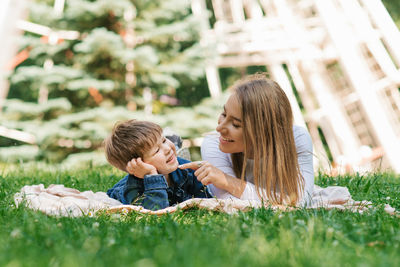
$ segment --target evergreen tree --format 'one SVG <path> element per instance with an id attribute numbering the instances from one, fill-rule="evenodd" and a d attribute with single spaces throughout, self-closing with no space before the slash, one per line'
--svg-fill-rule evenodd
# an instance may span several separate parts
<path id="1" fill-rule="evenodd" d="M 203 71 L 203 49 L 199 44 L 199 23 L 191 12 L 189 0 L 120 0 L 116 1 L 100 0 L 66 0 L 63 12 L 54 12 L 54 0 L 37 0 L 30 3 L 28 21 L 49 27 L 53 31 L 46 37 L 34 33 L 26 32 L 20 40 L 20 51 L 28 52 L 29 57 L 14 70 L 10 77 L 10 91 L 6 102 L 0 115 L 3 126 L 34 134 L 37 144 L 27 145 L 18 142 L 16 146 L 9 148 L 0 148 L 0 159 L 8 161 L 26 159 L 45 160 L 51 162 L 63 161 L 68 155 L 94 151 L 100 147 L 102 141 L 116 121 L 132 118 L 154 120 L 164 126 L 172 124 L 176 126 L 185 127 L 182 123 L 174 123 L 175 119 L 147 114 L 143 110 L 148 101 L 143 95 L 144 91 L 154 99 L 153 112 L 161 111 L 166 104 L 162 103 L 160 96 L 169 95 L 163 99 L 172 100 L 178 95 L 185 97 L 189 94 L 203 97 L 208 94 Z M 189 98 L 179 101 L 185 104 L 192 104 L 200 99 Z M 185 121 L 194 119 L 195 114 L 186 111 Z M 2 137 L 0 145 L 9 146 L 10 142 Z M 178 118 L 177 112 L 173 112 L 171 116 Z M 199 130 L 210 130 L 209 125 L 204 128 Z M 186 131 L 182 135 L 190 133 Z"/>

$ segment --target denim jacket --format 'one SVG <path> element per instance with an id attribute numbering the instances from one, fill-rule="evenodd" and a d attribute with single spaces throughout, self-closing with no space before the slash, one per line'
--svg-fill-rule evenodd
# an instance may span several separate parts
<path id="1" fill-rule="evenodd" d="M 127 175 L 110 189 L 107 191 L 107 195 L 112 198 L 119 200 L 121 203 L 126 204 L 140 205 L 147 209 L 156 210 L 165 208 L 192 198 L 210 198 L 211 196 L 206 186 L 197 180 L 193 170 L 189 169 L 181 170 L 180 168 L 169 174 L 171 186 L 169 187 L 163 174 L 151 175 L 147 175 L 142 179 L 129 174 Z M 183 164 L 191 162 L 184 159 L 177 157 L 179 164 Z"/>

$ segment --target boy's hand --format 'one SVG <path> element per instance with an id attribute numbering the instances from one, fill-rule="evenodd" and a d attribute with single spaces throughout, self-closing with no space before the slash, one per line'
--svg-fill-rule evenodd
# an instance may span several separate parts
<path id="1" fill-rule="evenodd" d="M 143 162 L 141 158 L 140 157 L 136 159 L 135 158 L 133 159 L 127 164 L 126 169 L 127 170 L 129 174 L 133 175 L 139 178 L 144 178 L 145 175 L 150 175 L 159 174 L 154 166 Z"/>

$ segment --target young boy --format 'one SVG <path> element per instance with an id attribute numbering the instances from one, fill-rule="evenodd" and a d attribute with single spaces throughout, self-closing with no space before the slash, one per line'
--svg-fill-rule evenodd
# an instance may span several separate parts
<path id="1" fill-rule="evenodd" d="M 147 121 L 128 120 L 124 122 L 116 124 L 110 136 L 104 141 L 107 160 L 112 165 L 123 171 L 127 172 L 126 166 L 128 162 L 135 175 L 128 174 L 113 187 L 107 191 L 108 196 L 118 200 L 124 204 L 129 204 L 140 205 L 147 209 L 154 210 L 162 209 L 174 204 L 179 203 L 192 198 L 209 198 L 211 195 L 206 187 L 197 180 L 193 170 L 186 170 L 177 169 L 178 165 L 190 162 L 176 156 L 176 149 L 174 144 L 163 136 L 161 126 Z"/>

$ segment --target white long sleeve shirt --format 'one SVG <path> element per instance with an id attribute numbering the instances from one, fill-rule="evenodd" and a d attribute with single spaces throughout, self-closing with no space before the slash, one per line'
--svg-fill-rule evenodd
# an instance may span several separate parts
<path id="1" fill-rule="evenodd" d="M 313 156 L 313 148 L 311 138 L 307 130 L 299 126 L 293 126 L 293 131 L 297 153 L 300 170 L 305 182 L 304 195 L 300 203 L 307 203 L 312 195 L 314 183 Z M 219 148 L 219 134 L 212 134 L 206 136 L 201 146 L 201 151 L 202 159 L 207 161 L 225 173 L 231 176 L 236 177 L 234 173 L 233 166 L 231 158 L 231 154 L 222 152 Z M 248 160 L 246 171 L 246 179 L 247 183 L 245 189 L 240 198 L 243 200 L 259 200 L 254 183 L 253 170 L 253 160 Z M 208 187 L 213 195 L 218 198 L 225 199 L 229 198 L 238 199 L 226 191 L 218 188 L 211 184 Z"/>

